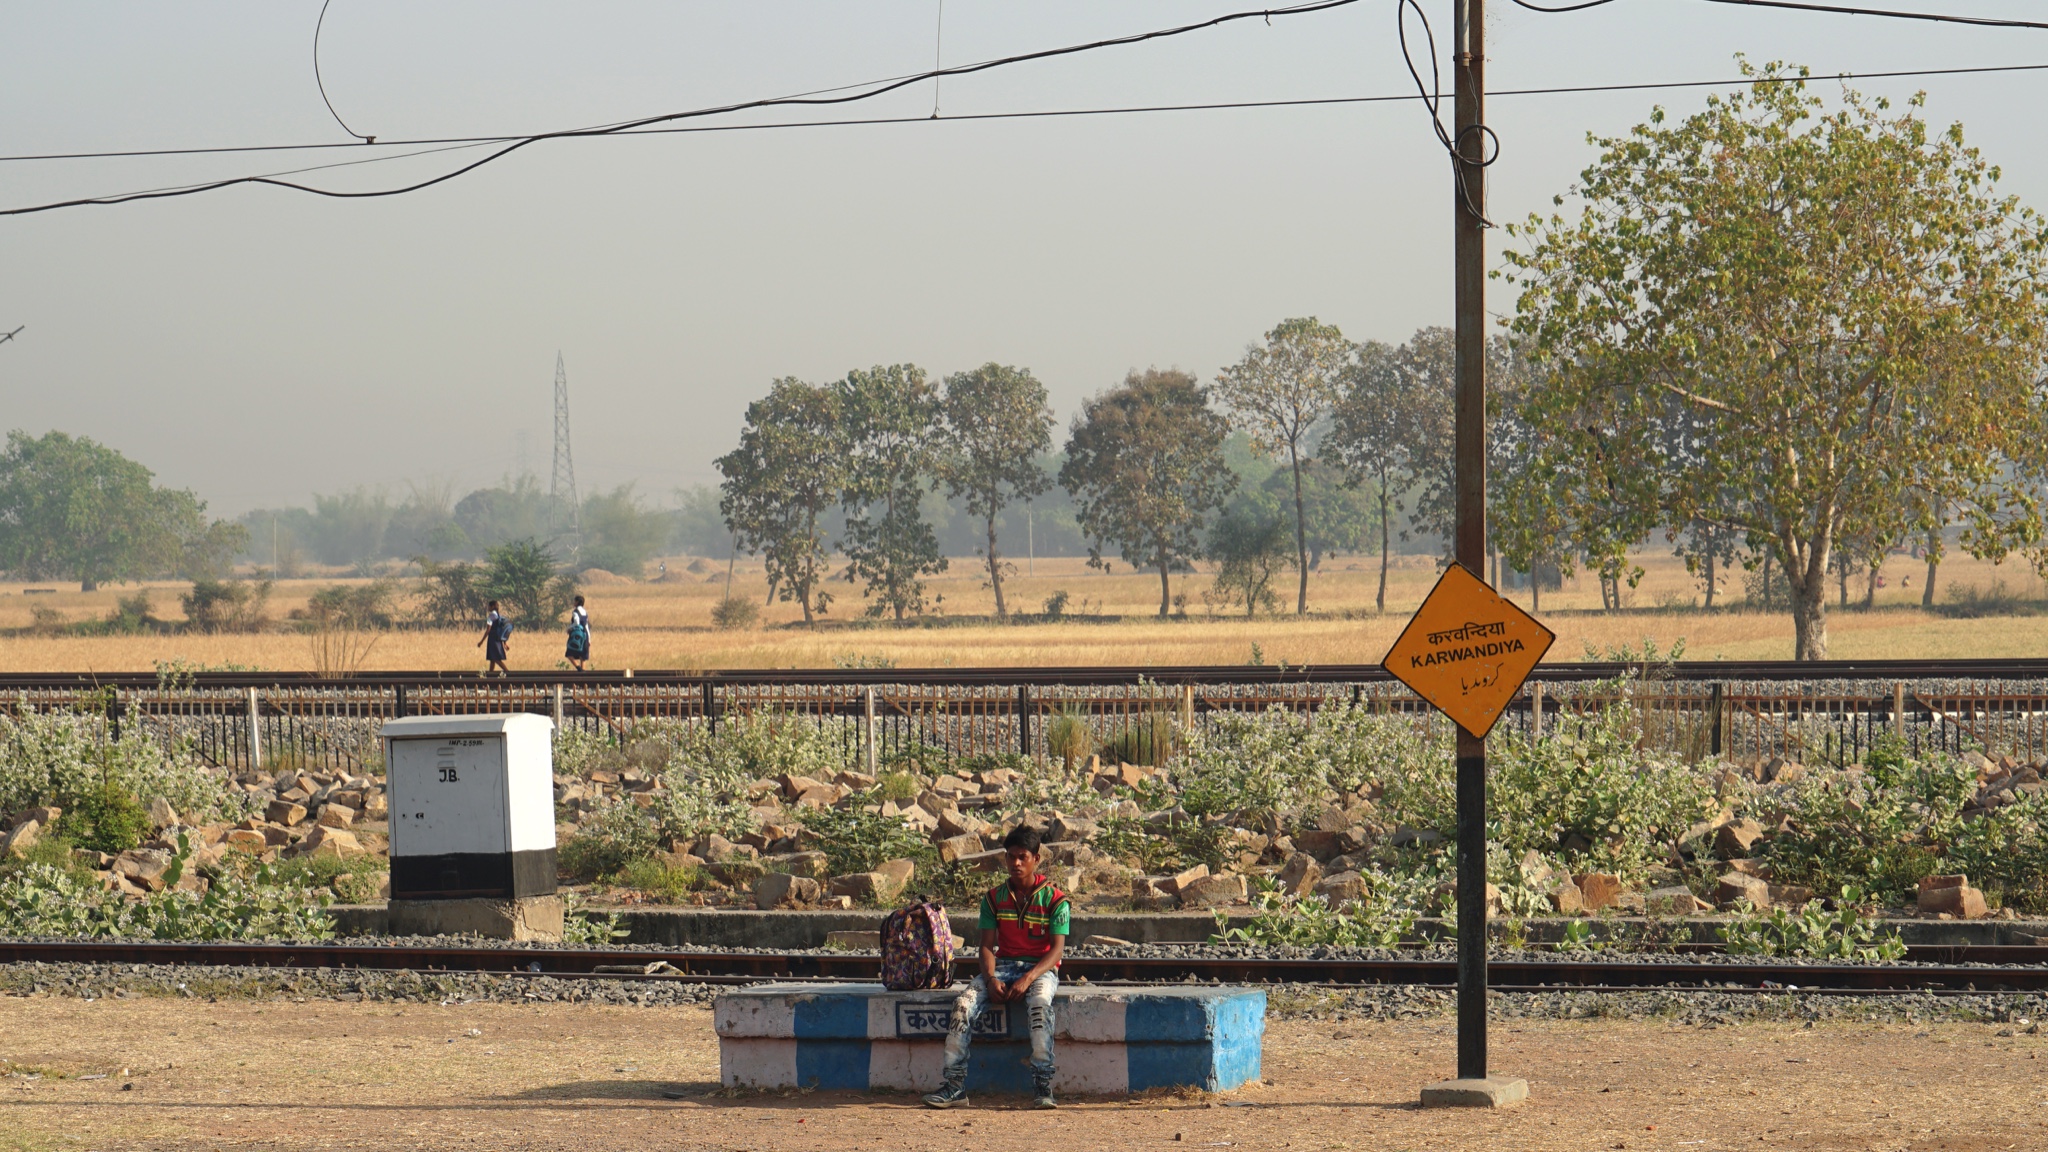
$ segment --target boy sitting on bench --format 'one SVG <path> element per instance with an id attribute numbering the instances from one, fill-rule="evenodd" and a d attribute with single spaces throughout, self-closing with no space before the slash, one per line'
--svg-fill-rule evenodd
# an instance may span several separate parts
<path id="1" fill-rule="evenodd" d="M 974 1021 L 984 1003 L 1024 1002 L 1028 1011 L 1035 1108 L 1057 1108 L 1050 1086 L 1054 1072 L 1052 1002 L 1058 982 L 1057 972 L 1070 928 L 1069 898 L 1038 872 L 1042 842 L 1038 830 L 1020 824 L 1003 841 L 1008 880 L 983 894 L 979 915 L 981 972 L 956 999 L 946 1040 L 943 1088 L 922 1098 L 926 1106 L 942 1109 L 966 1103 L 965 1082 Z"/>

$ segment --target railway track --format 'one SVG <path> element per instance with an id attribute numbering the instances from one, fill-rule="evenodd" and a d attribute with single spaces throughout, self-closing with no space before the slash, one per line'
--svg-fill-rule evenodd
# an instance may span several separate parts
<path id="1" fill-rule="evenodd" d="M 724 984 L 798 980 L 873 980 L 878 966 L 874 956 L 857 954 L 427 947 L 331 943 L 295 944 L 131 941 L 0 942 L 0 963 L 77 963 L 503 974 L 581 979 L 650 980 Z M 1854 994 L 2048 992 L 2048 946 L 1922 946 L 1909 950 L 1907 965 L 1697 961 L 1679 958 L 1651 960 L 1511 959 L 1490 962 L 1491 986 L 1502 991 L 1708 990 L 1718 992 Z M 1455 984 L 1455 961 L 1431 958 L 1108 957 L 1079 955 L 1067 958 L 1062 971 L 1067 981 L 1157 983 L 1289 983 L 1334 986 L 1389 985 L 1449 987 Z M 962 958 L 956 968 L 963 978 L 974 971 L 975 961 Z"/>
<path id="2" fill-rule="evenodd" d="M 1277 666 L 1185 665 L 851 669 L 740 669 L 699 672 L 639 669 L 630 674 L 539 670 L 514 672 L 502 680 L 481 680 L 474 671 L 368 671 L 335 678 L 312 672 L 203 672 L 194 674 L 191 685 L 199 689 L 294 688 L 385 690 L 398 687 L 496 687 L 564 684 L 573 687 L 683 685 L 694 688 L 709 684 L 737 687 L 769 685 L 1122 686 L 1140 682 L 1170 685 L 1199 684 L 1372 683 L 1393 680 L 1379 665 L 1326 664 Z M 1664 668 L 1659 675 L 1681 681 L 1761 681 L 1971 679 L 2048 679 L 2048 660 L 2024 658 L 1963 658 L 1955 659 L 1882 659 L 1811 661 L 1681 661 Z M 68 673 L 0 673 L 0 692 L 31 690 L 79 691 L 110 687 L 124 691 L 158 689 L 160 677 L 154 672 L 80 672 Z M 1539 665 L 1535 679 L 1546 681 L 1599 681 L 1623 675 L 1635 666 L 1608 662 L 1561 661 Z"/>

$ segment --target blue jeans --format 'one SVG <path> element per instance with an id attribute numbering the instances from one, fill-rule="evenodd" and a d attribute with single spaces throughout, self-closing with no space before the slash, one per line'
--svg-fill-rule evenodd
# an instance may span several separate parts
<path id="1" fill-rule="evenodd" d="M 1030 1038 L 1030 1068 L 1039 1087 L 1049 1087 L 1054 1071 L 1053 1038 L 1053 997 L 1058 984 L 1056 971 L 1048 971 L 1031 984 L 1023 999 L 1028 1015 Z M 951 1086 L 964 1086 L 972 1038 L 972 1023 L 980 1012 L 988 991 L 984 979 L 978 974 L 956 999 L 945 1045 L 944 1081 Z M 997 959 L 996 976 L 1007 986 L 1023 976 L 1034 966 L 1032 959 Z"/>

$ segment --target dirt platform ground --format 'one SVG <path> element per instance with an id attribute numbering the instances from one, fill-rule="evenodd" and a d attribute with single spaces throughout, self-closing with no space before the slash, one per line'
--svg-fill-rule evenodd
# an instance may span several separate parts
<path id="1" fill-rule="evenodd" d="M 1495 1029 L 1496 1068 L 1531 1080 L 1532 1102 L 1508 1114 L 1423 1112 L 1414 1105 L 1421 1084 L 1447 1075 L 1454 1057 L 1449 1019 L 1384 1023 L 1272 1022 L 1265 1045 L 1265 1084 L 1221 1096 L 1068 1101 L 1054 1114 L 1022 1110 L 1019 1101 L 985 1097 L 967 1112 L 926 1112 L 909 1097 L 844 1093 L 726 1095 L 717 1085 L 717 1052 L 708 1010 L 571 1006 L 431 1005 L 0 998 L 0 1150 L 429 1148 L 537 1149 L 974 1150 L 1263 1148 L 1539 1152 L 1620 1149 L 1797 1149 L 1972 1152 L 2048 1147 L 2048 1034 L 1999 1036 L 2000 1025 L 1750 1024 L 1721 1028 L 1613 1021 L 1505 1023 Z"/>

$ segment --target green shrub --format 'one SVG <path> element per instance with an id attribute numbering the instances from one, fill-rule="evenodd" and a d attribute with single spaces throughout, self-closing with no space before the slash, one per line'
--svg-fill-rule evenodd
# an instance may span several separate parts
<path id="1" fill-rule="evenodd" d="M 564 921 L 563 942 L 569 945 L 588 946 L 613 944 L 630 936 L 630 930 L 623 926 L 621 916 L 612 913 L 601 919 L 584 913 L 580 897 L 574 892 L 564 893 Z"/>
<path id="2" fill-rule="evenodd" d="M 591 812 L 575 834 L 560 846 L 558 852 L 558 871 L 571 880 L 586 881 L 618 873 L 632 862 L 649 858 L 658 846 L 659 828 L 647 813 L 628 801 L 619 800 L 608 803 Z"/>
<path id="3" fill-rule="evenodd" d="M 914 860 L 921 871 L 937 864 L 939 858 L 929 839 L 897 817 L 885 817 L 867 807 L 880 804 L 880 798 L 871 792 L 854 796 L 847 808 L 805 810 L 801 816 L 804 827 L 817 839 L 816 848 L 826 854 L 832 876 L 870 871 L 886 860 L 901 858 Z"/>
<path id="4" fill-rule="evenodd" d="M 312 889 L 332 888 L 344 903 L 365 903 L 376 899 L 389 868 L 388 858 L 370 855 L 360 855 L 345 859 L 330 855 L 320 854 L 282 859 L 269 866 L 271 882 L 284 886 Z"/>
<path id="5" fill-rule="evenodd" d="M 1846 770 L 1814 767 L 1780 799 L 1789 809 L 1792 830 L 1772 838 L 1767 852 L 1777 883 L 1804 885 L 1816 891 L 1832 891 L 1854 884 L 1884 899 L 1902 899 L 1924 876 L 1945 871 L 1944 849 L 1955 836 L 1966 835 L 1959 814 L 1975 795 L 1975 772 L 1947 756 L 1933 756 L 1898 771 L 1896 783 L 1887 788 Z"/>
<path id="6" fill-rule="evenodd" d="M 1170 715 L 1154 712 L 1137 717 L 1101 745 L 1105 758 L 1120 763 L 1153 767 L 1164 765 L 1173 756 L 1177 743 L 1177 729 Z"/>
<path id="7" fill-rule="evenodd" d="M 131 725 L 117 741 L 109 738 L 100 714 L 104 701 L 88 698 L 74 711 L 35 712 L 24 707 L 12 715 L 0 715 L 0 814 L 48 802 L 68 809 L 96 802 L 109 784 L 136 798 L 164 797 L 189 823 L 238 819 L 248 812 L 248 801 L 221 770 L 210 767 L 182 748 L 167 749 Z"/>
<path id="8" fill-rule="evenodd" d="M 752 830 L 756 823 L 743 790 L 749 781 L 788 773 L 828 779 L 847 766 L 839 732 L 796 714 L 766 713 L 726 717 L 714 733 L 707 724 L 681 730 L 663 776 L 665 790 L 654 811 L 665 837 L 691 839 L 713 833 L 735 836 Z"/>
<path id="9" fill-rule="evenodd" d="M 384 892 L 384 877 L 388 875 L 387 867 L 360 867 L 353 871 L 336 875 L 330 882 L 337 900 L 345 904 L 367 904 L 376 901 Z"/>
<path id="10" fill-rule="evenodd" d="M 759 620 L 760 608 L 749 596 L 734 597 L 728 596 L 713 608 L 711 616 L 714 626 L 722 630 L 740 630 L 750 628 Z"/>
<path id="11" fill-rule="evenodd" d="M 1288 899 L 1268 890 L 1254 896 L 1251 920 L 1245 927 L 1227 928 L 1228 914 L 1220 910 L 1216 914 L 1217 932 L 1210 936 L 1211 943 L 1240 943 L 1264 946 L 1330 946 L 1391 948 L 1412 935 L 1418 910 L 1413 889 L 1379 876 L 1363 901 L 1335 908 L 1320 894 Z"/>
<path id="12" fill-rule="evenodd" d="M 231 855 L 228 864 L 211 876 L 205 893 L 162 890 L 136 902 L 56 867 L 36 863 L 0 879 L 0 936 L 106 937 L 184 940 L 328 939 L 334 934 L 326 895 L 280 883 L 275 872 Z M 166 876 L 171 883 L 189 862 L 189 847 L 183 849 Z"/>
<path id="13" fill-rule="evenodd" d="M 2008 586 L 2002 578 L 1995 578 L 1988 588 L 1953 583 L 1949 584 L 1942 604 L 1935 606 L 1935 611 L 1947 617 L 1970 619 L 1990 617 L 2009 617 L 2037 615 L 2042 605 L 2024 597 L 2020 592 Z"/>
<path id="14" fill-rule="evenodd" d="M 1946 836 L 1940 872 L 1967 874 L 1992 903 L 2032 915 L 2048 911 L 2048 795 L 2022 796 L 1977 818 L 1968 821 L 1958 819 Z"/>
<path id="15" fill-rule="evenodd" d="M 693 866 L 675 866 L 653 857 L 630 860 L 609 878 L 615 883 L 655 896 L 667 903 L 682 903 L 689 894 L 702 888 L 706 879 L 702 870 Z"/>
<path id="16" fill-rule="evenodd" d="M 65 808 L 58 825 L 78 846 L 98 852 L 117 854 L 138 847 L 153 831 L 147 811 L 133 795 L 111 780 L 82 795 L 72 798 L 72 806 Z"/>
<path id="17" fill-rule="evenodd" d="M 591 772 L 608 767 L 609 760 L 617 752 L 617 746 L 611 739 L 580 728 L 566 725 L 554 732 L 553 755 L 554 769 L 557 774 L 587 778 Z"/>
<path id="18" fill-rule="evenodd" d="M 207 633 L 242 633 L 263 631 L 268 625 L 267 606 L 273 587 L 269 579 L 258 583 L 201 577 L 194 580 L 191 592 L 179 597 L 190 630 Z"/>
<path id="19" fill-rule="evenodd" d="M 1572 871 L 1608 871 L 1635 878 L 1670 855 L 1688 829 L 1707 815 L 1713 801 L 1704 772 L 1675 758 L 1640 747 L 1634 709 L 1623 702 L 1535 741 L 1513 731 L 1498 736 L 1489 751 L 1489 836 L 1508 858 L 1518 860 L 1528 851 L 1559 854 Z M 1438 829 L 1448 840 L 1455 832 L 1455 821 Z"/>
<path id="20" fill-rule="evenodd" d="M 1855 907 L 1863 895 L 1854 887 L 1844 887 L 1837 902 L 1838 910 L 1830 914 L 1818 900 L 1808 902 L 1796 913 L 1779 906 L 1766 915 L 1753 912 L 1741 914 L 1720 930 L 1730 954 L 1865 961 L 1895 961 L 1905 956 L 1905 947 L 1896 931 L 1878 934 L 1875 922 L 1861 916 Z"/>
<path id="21" fill-rule="evenodd" d="M 894 801 L 900 804 L 914 800 L 923 790 L 917 778 L 908 772 L 900 771 L 887 772 L 879 778 L 874 793 L 881 801 Z"/>
<path id="22" fill-rule="evenodd" d="M 1046 751 L 1049 756 L 1058 757 L 1069 771 L 1094 754 L 1099 745 L 1086 713 L 1076 708 L 1067 707 L 1051 718 L 1046 725 L 1043 738 Z"/>
<path id="23" fill-rule="evenodd" d="M 92 869 L 83 865 L 72 856 L 74 844 L 59 831 L 47 831 L 19 856 L 0 856 L 0 880 L 33 866 L 45 866 L 66 873 L 81 883 L 97 883 L 97 878 Z"/>
<path id="24" fill-rule="evenodd" d="M 1110 817 L 1100 822 L 1100 832 L 1093 842 L 1096 848 L 1148 874 L 1177 872 L 1188 865 L 1178 844 L 1172 840 L 1150 834 L 1140 821 L 1126 817 Z"/>

